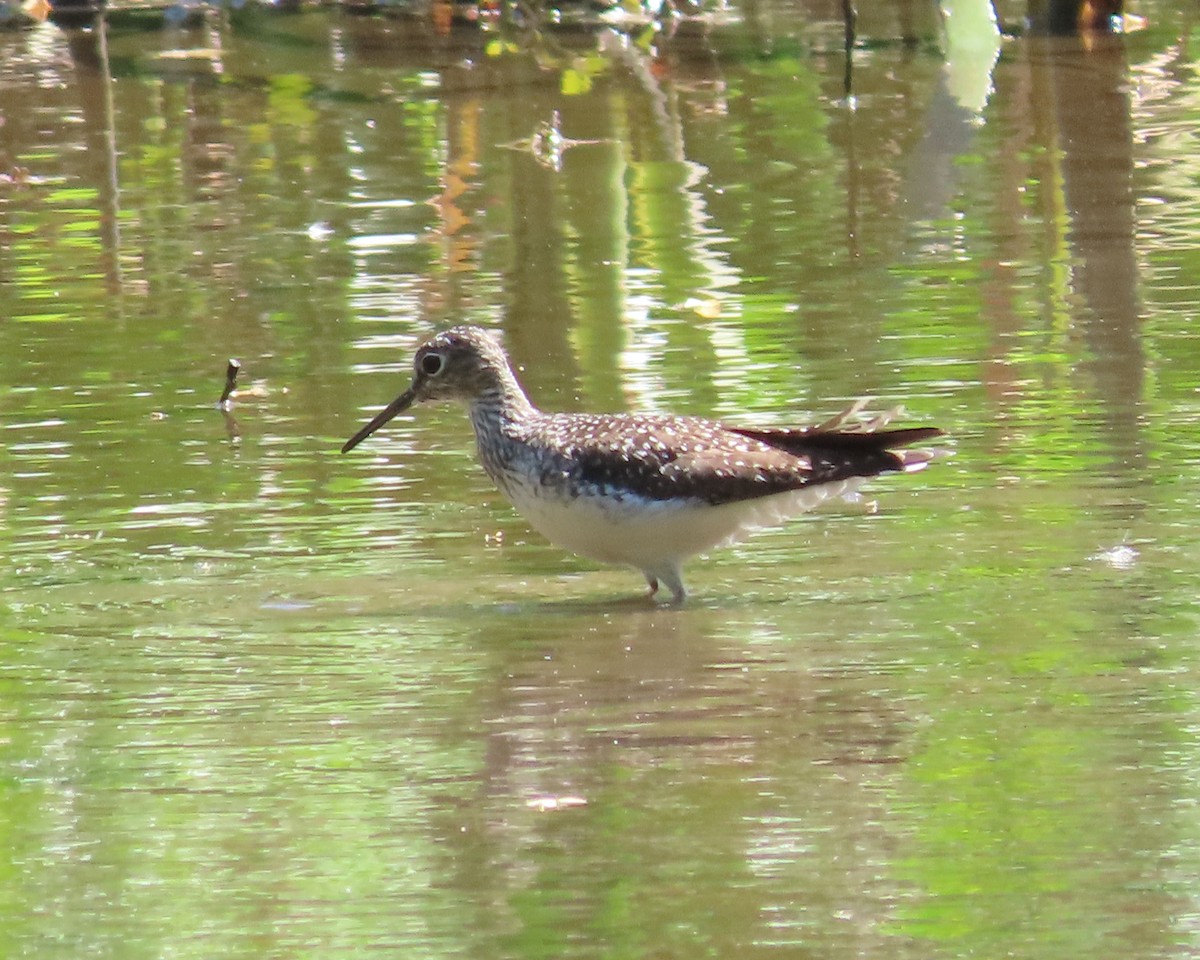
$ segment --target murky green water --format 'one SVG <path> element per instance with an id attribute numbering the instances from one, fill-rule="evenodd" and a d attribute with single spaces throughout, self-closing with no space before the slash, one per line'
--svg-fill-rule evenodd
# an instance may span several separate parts
<path id="1" fill-rule="evenodd" d="M 1141 4 L 1147 28 L 1111 39 L 1008 38 L 996 53 L 957 56 L 923 7 L 906 28 L 887 7 L 864 11 L 851 110 L 844 104 L 837 10 L 753 4 L 708 27 L 685 23 L 661 34 L 451 32 L 323 12 L 281 17 L 245 10 L 193 30 L 111 28 L 104 42 L 48 26 L 0 37 L 0 954 L 15 957 L 1182 957 L 1200 954 L 1200 663 L 1196 593 L 1199 387 L 1195 22 L 1170 4 Z M 867 393 L 951 432 L 950 454 L 924 473 L 874 483 L 878 511 L 841 504 L 688 566 L 693 599 L 679 611 L 643 603 L 639 576 L 568 557 L 540 541 L 501 501 L 473 462 L 462 412 L 423 408 L 343 458 L 338 445 L 405 384 L 412 347 L 434 329 L 460 321 L 502 328 L 532 396 L 546 408 L 676 410 L 771 424 L 821 419 Z M 227 417 L 214 408 L 230 355 L 258 385 Z M 559 154 L 529 148 L 542 123 L 568 140 Z"/>

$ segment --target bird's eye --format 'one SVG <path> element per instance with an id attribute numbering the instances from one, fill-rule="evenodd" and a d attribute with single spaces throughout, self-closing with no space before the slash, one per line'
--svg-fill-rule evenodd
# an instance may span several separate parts
<path id="1" fill-rule="evenodd" d="M 435 376 L 442 372 L 444 365 L 444 359 L 442 355 L 437 353 L 429 353 L 422 357 L 420 361 L 420 366 L 421 372 L 428 376 Z"/>

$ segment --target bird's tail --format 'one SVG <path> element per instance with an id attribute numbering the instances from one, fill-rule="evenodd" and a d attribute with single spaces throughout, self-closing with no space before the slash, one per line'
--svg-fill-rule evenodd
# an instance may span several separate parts
<path id="1" fill-rule="evenodd" d="M 837 465 L 849 475 L 871 475 L 883 472 L 915 472 L 924 468 L 939 452 L 931 449 L 902 449 L 943 435 L 943 431 L 934 427 L 882 429 L 904 411 L 899 405 L 865 420 L 859 416 L 869 400 L 861 399 L 831 419 L 814 427 L 802 429 L 764 429 L 734 428 L 736 432 L 797 456 L 816 456 L 824 462 Z"/>
<path id="2" fill-rule="evenodd" d="M 870 436 L 865 448 L 890 452 L 896 461 L 894 469 L 912 473 L 925 468 L 941 451 L 926 449 L 900 449 L 945 435 L 941 429 L 932 427 L 901 428 L 888 430 L 882 429 L 905 412 L 901 404 L 864 419 L 861 415 L 872 400 L 865 397 L 857 400 L 843 411 L 809 431 L 809 440 L 815 439 L 814 435 L 820 435 L 827 441 L 831 436 L 850 437 Z M 856 440 L 850 444 L 861 442 Z"/>

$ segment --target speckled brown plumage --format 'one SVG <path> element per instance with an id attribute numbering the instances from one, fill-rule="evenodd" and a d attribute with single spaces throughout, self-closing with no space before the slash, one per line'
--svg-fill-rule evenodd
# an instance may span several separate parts
<path id="1" fill-rule="evenodd" d="M 857 407 L 819 427 L 799 429 L 747 429 L 691 416 L 543 413 L 527 400 L 499 343 L 486 330 L 458 326 L 429 339 L 415 354 L 413 385 L 343 445 L 346 452 L 402 410 L 419 401 L 453 399 L 467 404 L 482 466 L 520 512 L 550 540 L 582 554 L 641 568 L 654 591 L 661 578 L 679 601 L 685 595 L 679 569 L 685 557 L 736 537 L 747 528 L 817 504 L 824 493 L 844 493 L 862 479 L 885 472 L 918 470 L 929 458 L 928 453 L 898 449 L 940 435 L 936 428 L 883 429 L 887 415 L 867 424 L 856 420 Z"/>
<path id="2" fill-rule="evenodd" d="M 616 415 L 537 414 L 521 421 L 518 427 L 500 425 L 498 434 L 486 434 L 480 440 L 480 453 L 486 469 L 502 485 L 507 471 L 529 469 L 522 461 L 533 463 L 542 486 L 563 486 L 565 495 L 577 495 L 585 489 L 592 495 L 615 496 L 631 494 L 653 500 L 688 498 L 715 505 L 773 495 L 807 486 L 905 469 L 916 462 L 916 457 L 906 458 L 890 449 L 938 435 L 937 431 L 921 428 L 873 433 L 845 434 L 816 430 L 750 430 L 692 417 Z"/>

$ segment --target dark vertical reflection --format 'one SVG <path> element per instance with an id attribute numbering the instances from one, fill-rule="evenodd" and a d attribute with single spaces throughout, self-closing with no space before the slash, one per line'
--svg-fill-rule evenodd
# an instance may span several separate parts
<path id="1" fill-rule="evenodd" d="M 1143 458 L 1139 436 L 1138 407 L 1143 395 L 1146 360 L 1141 337 L 1133 179 L 1134 162 L 1128 86 L 1130 77 L 1122 36 L 1107 35 L 1084 41 L 1071 38 L 1047 41 L 1057 46 L 1046 73 L 1058 131 L 1073 266 L 1072 287 L 1086 308 L 1076 320 L 1091 354 L 1086 366 L 1095 378 L 1107 428 L 1113 437 L 1117 459 L 1132 465 Z"/>
<path id="2" fill-rule="evenodd" d="M 107 25 L 104 17 L 97 17 L 91 30 L 72 29 L 67 32 L 67 46 L 75 68 L 76 84 L 84 126 L 86 178 L 94 182 L 98 194 L 99 238 L 102 246 L 101 267 L 109 294 L 120 293 L 122 287 L 119 218 L 120 205 L 115 122 L 111 74 L 108 60 Z"/>

